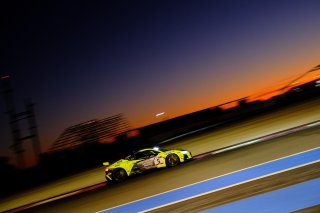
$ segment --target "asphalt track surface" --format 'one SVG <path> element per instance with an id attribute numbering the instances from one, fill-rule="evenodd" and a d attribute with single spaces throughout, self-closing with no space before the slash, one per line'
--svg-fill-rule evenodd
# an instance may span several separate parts
<path id="1" fill-rule="evenodd" d="M 201 160 L 195 161 L 170 169 L 166 169 L 149 173 L 135 178 L 130 179 L 123 183 L 104 187 L 78 195 L 56 201 L 26 210 L 32 212 L 68 212 L 72 211 L 83 212 L 93 212 L 109 208 L 190 184 L 245 168 L 268 161 L 320 146 L 320 131 L 317 127 L 262 143 L 221 154 Z M 234 144 L 250 139 L 320 119 L 320 100 L 314 100 L 306 103 L 294 105 L 286 109 L 281 110 L 211 132 L 186 139 L 172 145 L 174 147 L 182 147 L 190 150 L 195 154 L 199 154 L 211 150 Z M 10 209 L 25 204 L 77 189 L 104 181 L 103 172 L 103 168 L 101 167 L 58 182 L 54 183 L 20 194 L 14 196 L 1 201 L 0 211 Z"/>
<path id="2" fill-rule="evenodd" d="M 225 212 L 279 212 L 280 208 L 284 212 L 288 212 L 320 204 L 320 164 L 320 147 L 306 152 L 262 164 L 222 176 L 211 179 L 166 193 L 136 202 L 115 208 L 105 212 L 127 212 L 131 210 L 146 212 L 199 212 L 205 210 L 211 209 L 215 212 L 220 212 L 219 209 Z M 303 184 L 311 180 L 317 180 L 311 185 L 319 189 L 315 190 L 303 189 L 306 187 L 299 187 L 298 192 L 294 189 L 290 190 L 290 194 L 284 194 L 289 192 L 283 188 L 291 188 L 291 185 Z M 279 196 L 279 190 L 284 192 Z M 238 207 L 238 211 L 233 210 Z M 277 197 L 276 201 L 272 200 Z M 156 203 L 157 205 L 151 204 Z"/>
<path id="3" fill-rule="evenodd" d="M 174 168 L 159 170 L 134 178 L 128 180 L 122 183 L 108 186 L 102 188 L 56 201 L 26 210 L 26 212 L 94 212 L 106 209 L 126 203 L 154 195 L 180 187 L 235 171 L 276 159 L 306 150 L 320 146 L 320 128 L 314 128 L 272 140 L 267 142 L 246 147 L 214 156 L 184 164 Z"/>

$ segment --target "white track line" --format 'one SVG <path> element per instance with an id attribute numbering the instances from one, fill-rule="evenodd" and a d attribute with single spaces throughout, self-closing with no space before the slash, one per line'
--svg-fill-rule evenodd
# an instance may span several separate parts
<path id="1" fill-rule="evenodd" d="M 298 155 L 304 153 L 314 150 L 319 149 L 320 147 L 318 147 L 316 148 L 310 149 L 308 150 L 293 154 L 283 157 L 279 158 L 269 161 L 259 164 L 242 169 L 232 172 L 218 176 L 200 181 L 195 183 L 190 184 L 180 187 L 170 190 L 150 196 L 133 201 L 123 204 L 110 208 L 99 211 L 97 212 L 102 212 L 117 208 L 123 206 L 133 203 L 143 200 L 163 194 L 173 191 L 188 187 L 194 185 L 207 181 L 225 176 L 242 171 L 248 169 L 260 166 L 266 164 L 283 159 L 288 158 L 292 156 Z"/>
<path id="2" fill-rule="evenodd" d="M 176 201 L 160 206 L 149 209 L 141 212 L 142 213 L 158 209 L 175 204 L 181 202 L 188 200 L 189 200 L 205 195 L 219 191 L 233 187 L 239 185 L 243 184 L 257 180 L 267 177 L 271 176 L 284 172 L 292 170 L 320 162 L 320 160 L 316 160 L 316 161 L 311 162 L 297 166 L 282 170 L 272 173 L 258 177 L 244 181 L 234 184 L 228 186 L 213 190 L 203 193 L 186 198 Z"/>

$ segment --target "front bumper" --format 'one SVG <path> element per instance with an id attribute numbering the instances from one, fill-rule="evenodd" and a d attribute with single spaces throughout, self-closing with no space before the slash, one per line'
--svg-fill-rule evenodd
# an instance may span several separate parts
<path id="1" fill-rule="evenodd" d="M 187 161 L 192 159 L 192 155 L 190 151 L 186 151 L 183 153 L 184 159 L 184 161 Z"/>

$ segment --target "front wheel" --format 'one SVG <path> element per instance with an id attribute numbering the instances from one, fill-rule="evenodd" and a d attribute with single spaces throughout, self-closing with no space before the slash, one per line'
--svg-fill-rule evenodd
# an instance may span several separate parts
<path id="1" fill-rule="evenodd" d="M 180 161 L 179 157 L 175 154 L 169 154 L 166 158 L 166 166 L 168 167 L 172 167 L 177 165 L 181 162 Z"/>
<path id="2" fill-rule="evenodd" d="M 121 168 L 114 170 L 112 176 L 114 181 L 116 182 L 120 182 L 124 181 L 127 177 L 128 176 L 125 170 Z"/>

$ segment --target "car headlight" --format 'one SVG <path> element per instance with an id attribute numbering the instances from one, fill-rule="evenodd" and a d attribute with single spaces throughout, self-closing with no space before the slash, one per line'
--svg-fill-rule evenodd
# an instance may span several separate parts
<path id="1" fill-rule="evenodd" d="M 188 154 L 190 152 L 186 151 L 182 151 L 182 154 Z"/>

